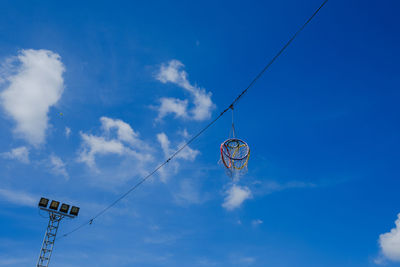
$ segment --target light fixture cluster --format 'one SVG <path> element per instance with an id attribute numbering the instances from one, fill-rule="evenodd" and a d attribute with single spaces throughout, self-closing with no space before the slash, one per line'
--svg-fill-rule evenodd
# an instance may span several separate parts
<path id="1" fill-rule="evenodd" d="M 74 216 L 78 216 L 78 215 L 80 208 L 75 206 L 72 206 L 70 209 L 70 205 L 63 203 L 62 203 L 60 207 L 60 202 L 55 200 L 52 200 L 49 205 L 49 199 L 42 197 L 37 205 L 41 208 L 57 211 L 61 213 L 68 214 Z"/>

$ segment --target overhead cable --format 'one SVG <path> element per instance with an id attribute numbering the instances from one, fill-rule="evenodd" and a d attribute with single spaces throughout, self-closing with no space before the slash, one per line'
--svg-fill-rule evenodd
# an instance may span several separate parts
<path id="1" fill-rule="evenodd" d="M 185 148 L 201 135 L 226 113 L 229 109 L 233 109 L 238 102 L 264 73 L 275 61 L 284 51 L 292 42 L 297 36 L 317 14 L 320 10 L 329 0 L 325 0 L 319 7 L 286 43 L 270 61 L 265 66 L 250 83 L 234 100 L 230 105 L 226 108 L 215 118 L 210 122 L 196 134 L 191 138 L 177 150 L 166 160 L 158 166 L 127 191 L 110 204 L 104 208 L 91 218 L 72 230 L 62 235 L 59 239 L 67 236 L 79 230 L 83 227 L 87 225 L 91 225 L 98 217 L 102 215 L 136 189 L 152 176 L 160 169 L 174 158 Z"/>

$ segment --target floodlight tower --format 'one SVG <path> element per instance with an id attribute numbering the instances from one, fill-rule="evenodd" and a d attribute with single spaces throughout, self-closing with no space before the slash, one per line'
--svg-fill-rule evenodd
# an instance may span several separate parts
<path id="1" fill-rule="evenodd" d="M 60 221 L 65 217 L 70 218 L 74 218 L 78 215 L 80 207 L 72 206 L 70 210 L 70 205 L 63 203 L 59 210 L 60 202 L 53 199 L 48 207 L 49 199 L 42 197 L 38 204 L 39 209 L 47 212 L 49 216 L 49 220 L 46 232 L 43 241 L 39 257 L 37 264 L 37 267 L 47 267 L 49 264 L 50 258 L 53 250 Z"/>

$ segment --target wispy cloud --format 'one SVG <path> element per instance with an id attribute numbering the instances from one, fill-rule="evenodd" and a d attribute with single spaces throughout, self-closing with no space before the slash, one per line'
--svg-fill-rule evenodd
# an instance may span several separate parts
<path id="1" fill-rule="evenodd" d="M 253 257 L 243 257 L 239 259 L 240 262 L 245 265 L 250 265 L 254 263 L 255 263 L 256 259 Z"/>
<path id="2" fill-rule="evenodd" d="M 31 259 L 29 258 L 16 258 L 4 257 L 0 257 L 0 266 L 16 266 L 16 264 L 27 264 L 27 266 L 30 261 L 31 263 Z"/>
<path id="3" fill-rule="evenodd" d="M 200 151 L 193 149 L 188 146 L 186 146 L 180 153 L 176 155 L 175 160 L 171 162 L 166 166 L 164 168 L 160 169 L 159 173 L 161 181 L 166 182 L 171 173 L 176 173 L 178 170 L 180 165 L 178 160 L 194 161 L 200 153 Z M 169 157 L 178 149 L 184 145 L 184 142 L 182 142 L 174 149 L 172 149 L 168 136 L 164 133 L 160 133 L 157 135 L 157 139 L 163 151 L 165 159 Z"/>
<path id="4" fill-rule="evenodd" d="M 105 117 L 100 117 L 101 125 L 101 134 L 99 135 L 87 134 L 82 132 L 80 133 L 82 140 L 81 149 L 77 160 L 84 163 L 91 168 L 98 171 L 96 164 L 96 157 L 104 155 L 117 155 L 127 157 L 134 158 L 136 163 L 139 164 L 153 160 L 153 156 L 149 153 L 147 153 L 148 147 L 143 141 L 138 138 L 139 134 L 134 131 L 130 126 L 130 125 L 118 119 L 113 119 Z M 116 130 L 115 134 L 111 131 Z"/>
<path id="5" fill-rule="evenodd" d="M 100 155 L 113 154 L 122 155 L 126 151 L 124 145 L 120 141 L 116 140 L 107 140 L 102 136 L 97 136 L 80 132 L 81 136 L 83 143 L 82 142 L 83 148 L 81 152 L 78 159 L 79 161 L 87 164 L 90 168 L 95 168 L 95 159 L 96 155 Z"/>
<path id="6" fill-rule="evenodd" d="M 267 195 L 272 193 L 290 189 L 301 188 L 313 188 L 317 186 L 315 183 L 304 182 L 300 181 L 291 181 L 283 183 L 281 183 L 274 181 L 256 181 L 252 183 L 252 188 L 254 192 L 254 194 L 259 195 Z"/>
<path id="7" fill-rule="evenodd" d="M 251 222 L 252 226 L 256 227 L 257 226 L 262 224 L 264 222 L 260 219 L 255 219 L 257 220 L 254 220 Z"/>
<path id="8" fill-rule="evenodd" d="M 267 195 L 272 193 L 281 191 L 293 188 L 311 188 L 316 186 L 315 184 L 298 181 L 292 181 L 284 183 L 280 183 L 273 181 L 255 181 L 249 187 L 245 186 L 241 186 L 234 184 L 225 191 L 225 197 L 222 206 L 226 209 L 230 211 L 240 207 L 245 200 L 253 198 L 253 196 L 258 196 Z M 259 220 L 252 221 L 253 226 L 260 224 L 263 221 Z"/>
<path id="9" fill-rule="evenodd" d="M 183 146 L 184 142 L 180 143 L 175 150 L 170 147 L 170 142 L 167 135 L 166 134 L 162 132 L 157 135 L 157 139 L 159 142 L 162 148 L 165 157 L 168 157 L 179 148 Z M 175 157 L 177 158 L 186 160 L 191 161 L 195 160 L 195 158 L 199 155 L 200 151 L 193 149 L 188 146 L 187 146 Z"/>
<path id="10" fill-rule="evenodd" d="M 191 94 L 194 106 L 190 109 L 188 109 L 188 100 L 182 100 L 175 98 L 161 98 L 160 102 L 158 119 L 161 119 L 169 114 L 176 114 L 174 116 L 189 119 L 198 120 L 198 121 L 207 119 L 211 117 L 212 110 L 215 108 L 215 104 L 212 102 L 211 97 L 212 94 L 204 89 L 190 83 L 188 79 L 188 75 L 184 68 L 183 63 L 177 60 L 171 60 L 166 64 L 162 64 L 160 69 L 156 77 L 156 79 L 163 83 L 173 83 L 184 89 Z"/>
<path id="11" fill-rule="evenodd" d="M 57 156 L 53 154 L 54 155 L 51 155 L 49 159 L 50 161 L 50 169 L 53 174 L 58 175 L 64 176 L 66 180 L 67 179 L 68 181 L 69 177 L 68 172 L 67 172 L 65 163 Z"/>
<path id="12" fill-rule="evenodd" d="M 381 250 L 382 256 L 375 260 L 375 263 L 379 264 L 383 264 L 385 261 L 385 259 L 392 260 L 390 261 L 400 262 L 400 213 L 396 216 L 398 217 L 396 221 L 395 222 L 395 228 L 393 228 L 388 232 L 380 235 L 379 238 L 378 242 Z"/>
<path id="13" fill-rule="evenodd" d="M 181 236 L 170 234 L 152 234 L 154 235 L 150 236 L 144 238 L 144 242 L 148 244 L 171 244 L 175 242 Z"/>
<path id="14" fill-rule="evenodd" d="M 5 152 L 1 154 L 4 158 L 13 159 L 20 161 L 23 163 L 27 163 L 26 164 L 30 162 L 29 157 L 29 151 L 27 147 L 23 146 L 22 147 L 18 147 L 13 149 L 9 152 Z"/>
<path id="15" fill-rule="evenodd" d="M 31 49 L 20 51 L 19 55 L 13 59 L 7 66 L 13 70 L 1 71 L 7 75 L 3 79 L 6 83 L 7 87 L 0 95 L 1 104 L 7 114 L 17 123 L 14 132 L 17 136 L 23 138 L 32 145 L 37 146 L 43 143 L 45 139 L 45 133 L 48 126 L 48 112 L 51 106 L 55 105 L 61 97 L 64 88 L 63 73 L 65 69 L 58 54 L 48 50 L 36 50 Z"/>
<path id="16" fill-rule="evenodd" d="M 13 190 L 0 188 L 0 200 L 2 200 L 13 204 L 22 206 L 35 207 L 38 199 L 35 197 L 27 193 L 19 191 L 15 191 Z"/>
<path id="17" fill-rule="evenodd" d="M 71 129 L 69 127 L 65 127 L 65 134 L 66 138 L 70 138 L 69 137 L 71 133 Z"/>
<path id="18" fill-rule="evenodd" d="M 179 188 L 174 194 L 174 199 L 177 204 L 185 206 L 186 205 L 197 204 L 201 204 L 207 201 L 208 197 L 206 194 L 202 193 L 200 189 L 201 187 L 197 182 L 192 179 L 182 179 L 184 180 L 180 181 Z"/>
<path id="19" fill-rule="evenodd" d="M 226 196 L 222 205 L 224 208 L 230 211 L 240 207 L 245 200 L 248 199 L 252 198 L 252 194 L 250 190 L 247 186 L 241 186 L 234 184 L 225 192 Z"/>
<path id="20" fill-rule="evenodd" d="M 164 133 L 160 133 L 157 135 L 157 139 L 160 144 L 161 147 L 163 151 L 165 157 L 169 157 L 171 152 L 170 149 L 170 142 L 166 134 Z"/>
<path id="21" fill-rule="evenodd" d="M 139 134 L 134 131 L 129 124 L 126 123 L 119 119 L 113 119 L 106 117 L 101 117 L 100 119 L 102 126 L 102 127 L 107 134 L 109 134 L 112 129 L 113 131 L 113 129 L 117 131 L 117 136 L 119 140 L 126 142 L 132 145 L 137 145 L 142 142 L 138 139 L 139 135 Z"/>

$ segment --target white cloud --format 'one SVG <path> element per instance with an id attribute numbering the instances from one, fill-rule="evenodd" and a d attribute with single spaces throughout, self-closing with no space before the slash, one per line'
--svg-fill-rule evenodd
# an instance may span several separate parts
<path id="1" fill-rule="evenodd" d="M 241 206 L 242 203 L 247 199 L 253 198 L 253 196 L 262 195 L 267 195 L 276 192 L 294 188 L 312 188 L 317 186 L 316 184 L 298 181 L 291 181 L 284 183 L 280 183 L 273 181 L 254 181 L 251 186 L 251 190 L 246 186 L 240 186 L 233 184 L 229 189 L 225 191 L 226 196 L 222 205 L 225 209 L 229 210 L 233 210 Z M 252 221 L 252 225 L 255 226 L 263 223 L 261 219 Z"/>
<path id="2" fill-rule="evenodd" d="M 57 175 L 59 175 L 63 176 L 67 179 L 69 179 L 69 176 L 67 172 L 65 163 L 59 157 L 55 155 L 51 155 L 49 159 L 50 159 L 50 164 L 51 172 Z"/>
<path id="3" fill-rule="evenodd" d="M 159 142 L 163 151 L 165 157 L 169 157 L 171 152 L 170 149 L 170 142 L 166 134 L 164 133 L 160 133 L 157 135 L 157 139 Z"/>
<path id="4" fill-rule="evenodd" d="M 10 190 L 0 188 L 0 199 L 7 202 L 18 205 L 23 206 L 35 207 L 38 199 L 35 197 L 29 194 L 23 192 Z"/>
<path id="5" fill-rule="evenodd" d="M 27 147 L 24 146 L 20 146 L 22 147 L 15 148 L 10 151 L 11 152 L 6 152 L 2 153 L 2 156 L 5 158 L 11 159 L 15 159 L 20 161 L 24 163 L 28 163 L 30 162 L 29 157 L 29 151 Z"/>
<path id="6" fill-rule="evenodd" d="M 255 219 L 257 220 L 254 220 L 250 223 L 254 226 L 257 226 L 263 223 L 264 222 L 260 219 Z"/>
<path id="7" fill-rule="evenodd" d="M 211 113 L 215 106 L 211 99 L 211 93 L 207 93 L 204 89 L 194 87 L 195 90 L 192 92 L 194 96 L 194 102 L 195 106 L 193 110 L 192 109 L 193 119 L 196 120 L 203 120 L 207 119 L 211 117 Z"/>
<path id="8" fill-rule="evenodd" d="M 159 114 L 158 115 L 157 120 L 160 120 L 169 114 L 175 114 L 175 117 L 188 118 L 187 110 L 188 102 L 187 100 L 182 100 L 175 98 L 160 98 L 159 101 L 160 101 L 160 105 L 158 109 Z"/>
<path id="9" fill-rule="evenodd" d="M 36 50 L 30 49 L 21 51 L 12 64 L 6 64 L 16 70 L 2 71 L 8 75 L 2 79 L 6 81 L 7 86 L 3 92 L 1 92 L 0 97 L 1 104 L 8 115 L 15 120 L 16 124 L 14 132 L 17 136 L 23 138 L 32 145 L 37 146 L 43 143 L 45 139 L 45 133 L 48 126 L 48 115 L 49 108 L 57 103 L 61 97 L 64 87 L 62 75 L 65 69 L 58 54 L 48 50 Z"/>
<path id="10" fill-rule="evenodd" d="M 390 232 L 386 233 L 380 235 L 378 240 L 381 250 L 382 253 L 384 257 L 390 260 L 400 262 L 400 214 L 399 212 L 397 220 L 395 222 L 396 227 L 391 229 Z M 382 259 L 378 261 L 374 261 L 377 263 L 382 263 Z"/>
<path id="11" fill-rule="evenodd" d="M 175 157 L 190 161 L 194 161 L 196 157 L 200 154 L 200 151 L 198 150 L 193 149 L 188 146 L 187 146 Z M 184 142 L 183 142 L 178 145 L 179 148 L 183 146 L 184 144 Z"/>
<path id="12" fill-rule="evenodd" d="M 95 165 L 96 156 L 111 154 L 136 158 L 136 162 L 141 163 L 151 161 L 153 157 L 145 151 L 149 148 L 143 141 L 138 138 L 139 134 L 134 131 L 130 126 L 130 125 L 118 119 L 113 119 L 106 117 L 100 117 L 102 133 L 99 135 L 94 135 L 81 132 L 82 143 L 81 150 L 79 154 L 78 161 L 85 163 L 91 168 L 96 169 L 96 163 Z M 116 137 L 112 133 L 112 129 L 116 130 Z"/>
<path id="13" fill-rule="evenodd" d="M 222 205 L 224 208 L 230 211 L 235 209 L 241 206 L 242 203 L 247 199 L 248 199 L 252 198 L 252 194 L 249 188 L 245 186 L 239 186 L 234 184 L 225 192 L 226 196 Z"/>
<path id="14" fill-rule="evenodd" d="M 200 204 L 204 203 L 207 199 L 207 196 L 202 194 L 200 191 L 200 186 L 197 182 L 192 179 L 183 179 L 180 183 L 179 190 L 175 193 L 174 194 L 174 199 L 177 204 L 181 205 L 196 204 Z"/>
<path id="15" fill-rule="evenodd" d="M 384 256 L 381 255 L 377 257 L 378 258 L 373 259 L 373 262 L 378 265 L 384 265 L 386 264 L 386 260 Z"/>
<path id="16" fill-rule="evenodd" d="M 70 138 L 69 137 L 71 133 L 71 129 L 69 127 L 65 127 L 65 134 L 66 138 Z"/>
<path id="17" fill-rule="evenodd" d="M 158 140 L 162 148 L 164 155 L 166 158 L 170 156 L 178 149 L 184 145 L 184 142 L 180 143 L 176 149 L 171 149 L 170 146 L 170 142 L 166 134 L 164 133 L 159 133 L 157 136 L 157 140 Z M 176 158 L 190 161 L 194 161 L 200 152 L 200 151 L 193 149 L 188 146 L 186 146 L 180 153 L 176 155 Z"/>
<path id="18" fill-rule="evenodd" d="M 188 139 L 190 136 L 186 128 L 184 130 L 179 132 L 180 136 L 181 134 L 183 138 Z"/>
<path id="19" fill-rule="evenodd" d="M 169 82 L 174 83 L 188 90 L 191 89 L 191 85 L 188 80 L 187 77 L 188 75 L 186 71 L 180 69 L 185 66 L 178 60 L 171 60 L 166 64 L 162 64 L 159 72 L 156 78 L 163 83 L 165 83 Z"/>
<path id="20" fill-rule="evenodd" d="M 284 183 L 279 183 L 275 181 L 256 181 L 253 183 L 254 187 L 254 193 L 260 195 L 267 195 L 272 193 L 281 191 L 289 189 L 302 188 L 313 188 L 317 186 L 316 184 L 307 182 L 297 181 L 291 181 Z"/>
<path id="21" fill-rule="evenodd" d="M 175 156 L 175 161 L 169 162 L 170 163 L 158 171 L 159 173 L 161 181 L 166 182 L 171 173 L 177 173 L 180 165 L 178 159 L 190 161 L 194 161 L 200 152 L 200 151 L 193 149 L 188 146 L 186 146 L 180 153 Z M 173 149 L 171 148 L 170 143 L 168 136 L 164 133 L 160 133 L 157 135 L 157 139 L 159 142 L 164 154 L 164 157 L 167 158 L 171 156 L 177 150 L 185 144 L 183 142 L 178 145 L 177 148 Z"/>
<path id="22" fill-rule="evenodd" d="M 133 131 L 129 124 L 126 123 L 121 120 L 117 119 L 113 119 L 106 117 L 101 117 L 100 120 L 102 124 L 103 129 L 108 133 L 113 129 L 117 130 L 118 139 L 133 145 L 137 144 L 140 142 L 138 138 L 139 134 Z"/>
<path id="23" fill-rule="evenodd" d="M 255 261 L 255 258 L 251 257 L 242 257 L 241 259 L 240 257 L 240 262 L 246 265 L 251 265 L 251 264 L 255 263 L 256 259 Z"/>
<path id="24" fill-rule="evenodd" d="M 4 257 L 0 257 L 0 266 L 17 266 L 17 264 L 21 264 L 20 266 L 25 265 L 25 266 L 30 264 L 31 260 L 30 258 L 16 258 Z"/>
<path id="25" fill-rule="evenodd" d="M 95 158 L 96 154 L 102 155 L 109 154 L 116 154 L 120 155 L 124 153 L 125 148 L 123 144 L 117 140 L 106 140 L 104 137 L 87 134 L 81 132 L 81 137 L 83 141 L 83 149 L 80 154 L 79 161 L 86 163 L 90 167 L 95 167 Z"/>
<path id="26" fill-rule="evenodd" d="M 159 171 L 160 178 L 162 182 L 166 182 L 171 176 L 177 174 L 180 168 L 180 160 L 194 161 L 196 157 L 200 154 L 200 151 L 193 149 L 187 146 L 177 154 L 173 161 L 171 161 Z M 183 141 L 176 146 L 171 147 L 169 137 L 164 133 L 159 133 L 157 137 L 163 152 L 165 159 L 169 158 L 171 155 L 184 145 L 185 141 Z M 177 203 L 179 204 L 183 204 L 187 202 L 192 202 L 192 200 L 187 199 L 188 193 L 181 192 L 174 196 Z M 182 139 L 187 139 L 189 134 L 186 129 L 183 132 L 178 130 L 178 134 L 184 138 Z M 188 183 L 184 184 L 181 184 L 181 190 L 184 191 L 184 188 L 188 189 Z"/>
<path id="27" fill-rule="evenodd" d="M 156 77 L 161 83 L 172 83 L 177 85 L 184 89 L 192 95 L 194 107 L 188 111 L 188 104 L 187 100 L 181 100 L 174 98 L 160 98 L 161 105 L 159 108 L 159 112 L 158 119 L 161 119 L 170 113 L 174 113 L 176 117 L 188 118 L 195 120 L 204 120 L 210 118 L 212 111 L 215 107 L 215 105 L 210 98 L 212 94 L 204 89 L 191 84 L 188 80 L 188 75 L 186 71 L 181 69 L 185 66 L 180 61 L 176 60 L 171 60 L 166 64 L 162 64 L 159 72 Z"/>

